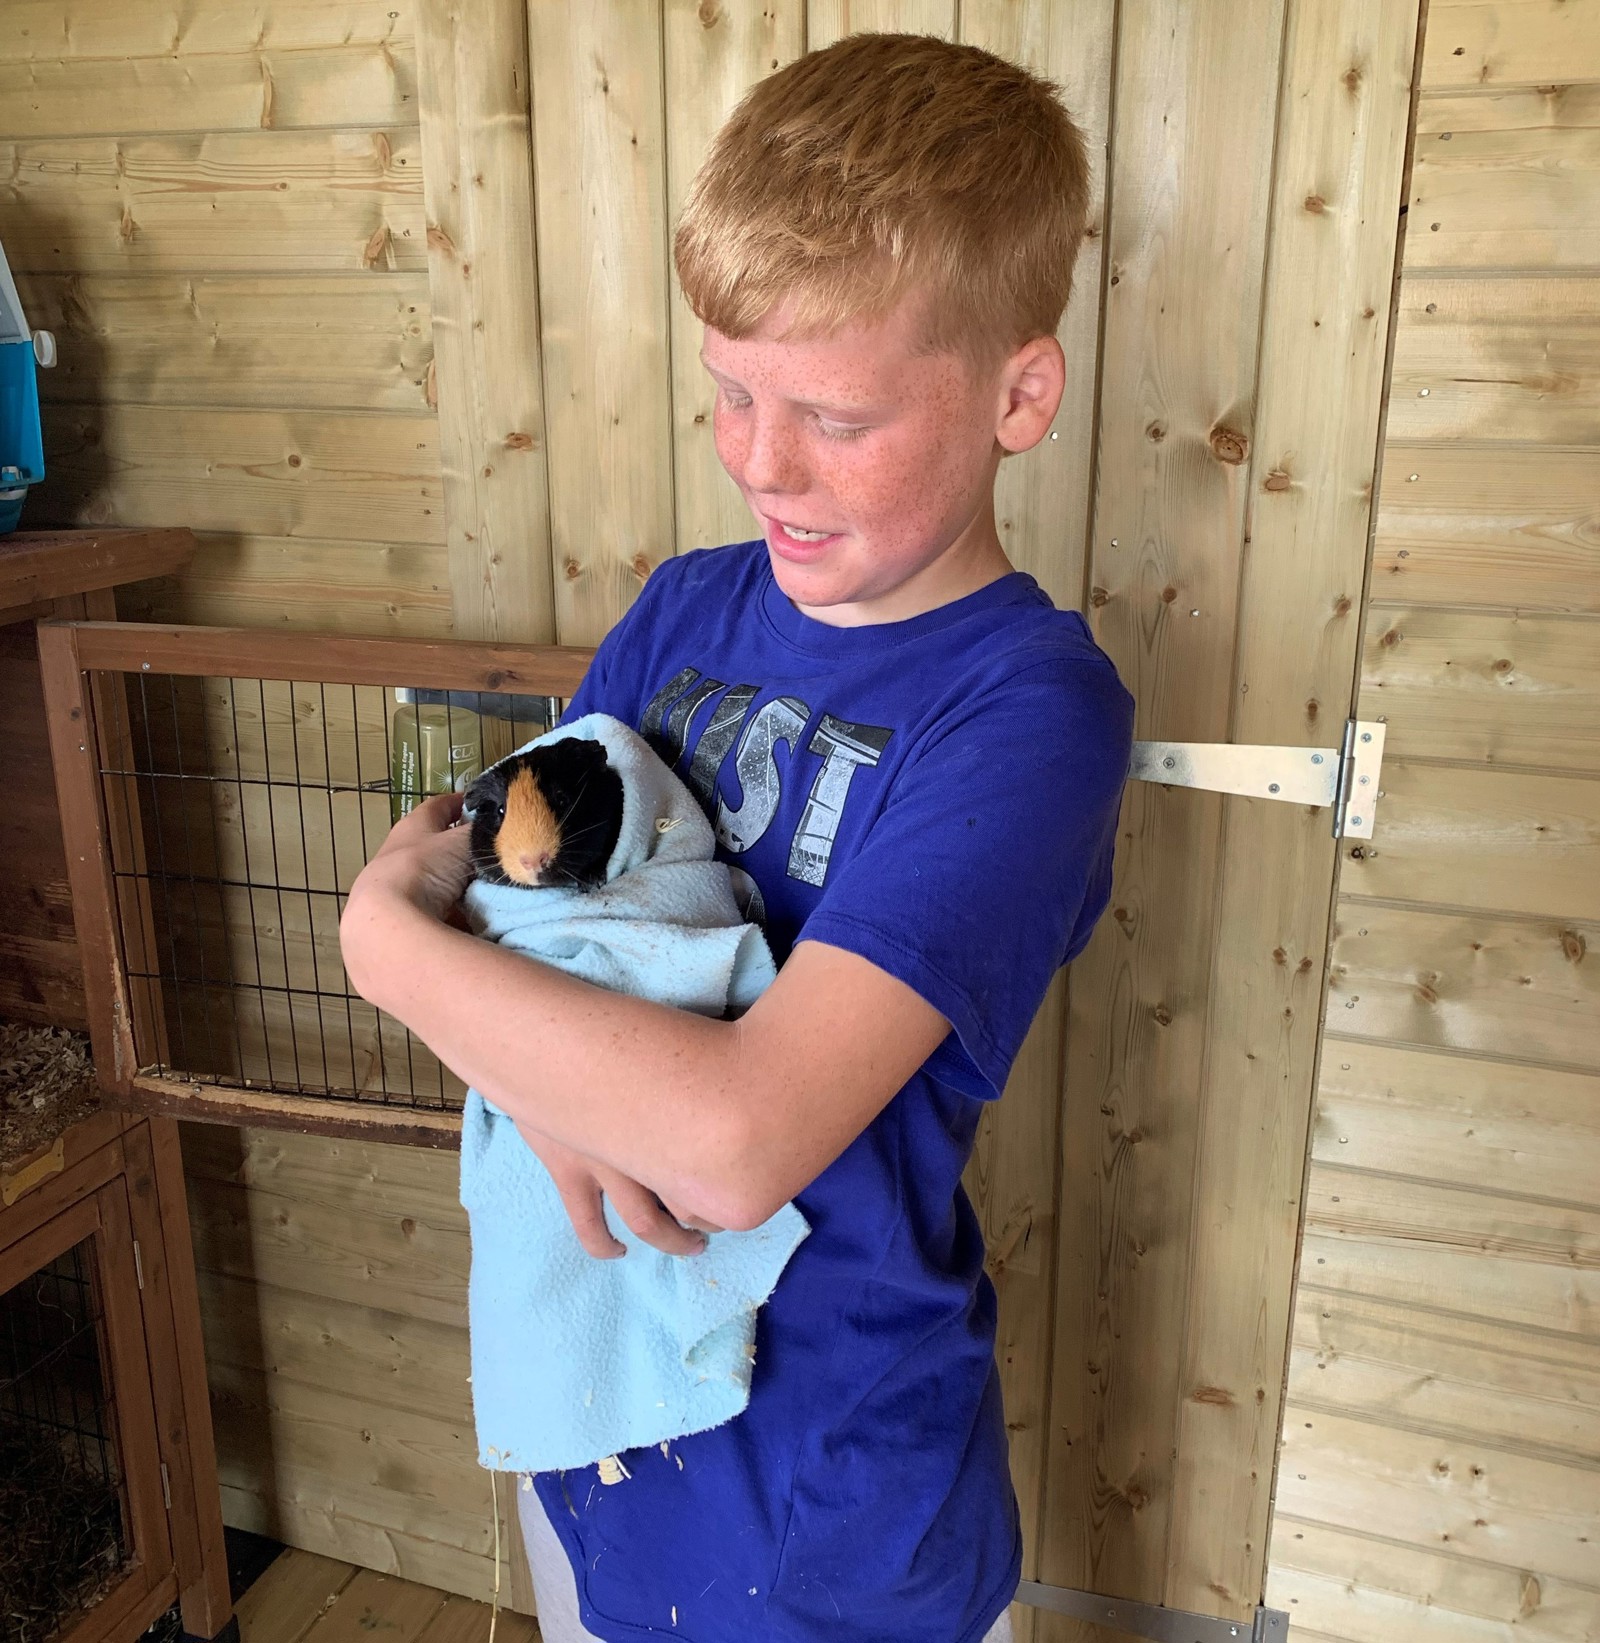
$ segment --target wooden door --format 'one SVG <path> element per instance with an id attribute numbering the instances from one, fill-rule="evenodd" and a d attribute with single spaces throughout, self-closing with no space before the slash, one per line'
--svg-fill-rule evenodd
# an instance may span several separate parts
<path id="1" fill-rule="evenodd" d="M 38 1213 L 61 1196 L 51 1191 L 21 1202 L 0 1226 L 0 1294 L 37 1285 L 40 1313 L 49 1312 L 60 1340 L 46 1356 L 36 1335 L 12 1318 L 11 1349 L 16 1358 L 15 1419 L 69 1448 L 87 1468 L 108 1464 L 122 1501 L 121 1577 L 91 1599 L 93 1606 L 60 1634 L 62 1643 L 136 1636 L 175 1600 L 177 1593 L 144 1335 L 137 1262 L 119 1150 L 110 1148 L 73 1178 L 82 1195 L 42 1222 Z"/>
<path id="2" fill-rule="evenodd" d="M 1342 851 L 1271 1559 L 1270 1599 L 1311 1631 L 1342 1640 L 1592 1637 L 1600 1620 L 1600 698 L 1600 175 L 1593 138 L 1600 93 L 1600 5 L 1434 4 L 1428 14 L 1361 679 L 1361 713 L 1388 719 L 1388 757 L 1375 839 Z"/>

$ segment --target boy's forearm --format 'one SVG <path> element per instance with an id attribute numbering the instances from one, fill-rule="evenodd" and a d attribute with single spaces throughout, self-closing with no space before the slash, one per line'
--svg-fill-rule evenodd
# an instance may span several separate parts
<path id="1" fill-rule="evenodd" d="M 353 894 L 345 916 L 344 943 L 352 984 L 366 997 L 411 1028 L 460 1076 L 518 1121 L 641 1182 L 677 1205 L 717 1225 L 736 1226 L 763 1219 L 763 1206 L 748 1188 L 756 1171 L 746 1161 L 752 1103 L 741 1097 L 739 1026 L 604 990 L 444 924 L 399 896 Z"/>

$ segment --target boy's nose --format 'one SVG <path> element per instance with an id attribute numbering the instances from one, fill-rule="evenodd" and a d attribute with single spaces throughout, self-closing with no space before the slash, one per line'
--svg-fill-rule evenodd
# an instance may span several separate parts
<path id="1" fill-rule="evenodd" d="M 794 432 L 775 418 L 753 418 L 748 443 L 743 453 L 741 478 L 748 489 L 775 497 L 800 495 L 807 489 L 804 467 L 796 448 Z"/>

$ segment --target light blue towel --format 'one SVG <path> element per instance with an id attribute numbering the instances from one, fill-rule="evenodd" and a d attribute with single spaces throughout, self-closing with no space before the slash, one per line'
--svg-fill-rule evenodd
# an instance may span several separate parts
<path id="1" fill-rule="evenodd" d="M 755 1313 L 810 1228 L 792 1203 L 754 1231 L 715 1233 L 699 1257 L 672 1257 L 644 1245 L 607 1207 L 608 1223 L 629 1253 L 612 1261 L 592 1258 L 580 1246 L 551 1178 L 505 1115 L 472 1089 L 463 1114 L 460 1193 L 472 1227 L 469 1308 L 474 1410 L 481 1465 L 511 1471 L 565 1470 L 719 1425 L 746 1408 L 753 1364 Z M 539 744 L 574 735 L 601 740 L 624 783 L 624 816 L 604 885 L 592 891 L 471 884 L 464 905 L 474 931 L 600 985 L 713 1016 L 748 1007 L 775 975 L 761 930 L 741 918 L 726 866 L 713 860 L 713 833 L 692 794 L 636 733 L 616 719 L 595 713 L 537 739 Z M 528 1045 L 528 1078 L 539 1077 L 538 1044 Z"/>

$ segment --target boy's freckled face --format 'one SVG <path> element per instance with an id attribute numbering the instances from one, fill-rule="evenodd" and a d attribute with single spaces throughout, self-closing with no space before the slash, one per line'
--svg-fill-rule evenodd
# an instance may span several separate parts
<path id="1" fill-rule="evenodd" d="M 751 337 L 735 340 L 707 327 L 701 356 L 718 386 L 714 421 L 718 455 L 764 530 L 776 582 L 794 603 L 824 622 L 844 626 L 899 620 L 959 598 L 1010 570 L 993 528 L 992 485 L 1000 454 L 995 435 L 1001 399 L 998 377 L 981 379 L 955 354 L 916 352 L 915 311 L 903 304 L 884 319 L 808 340 L 782 340 L 779 316 Z"/>

